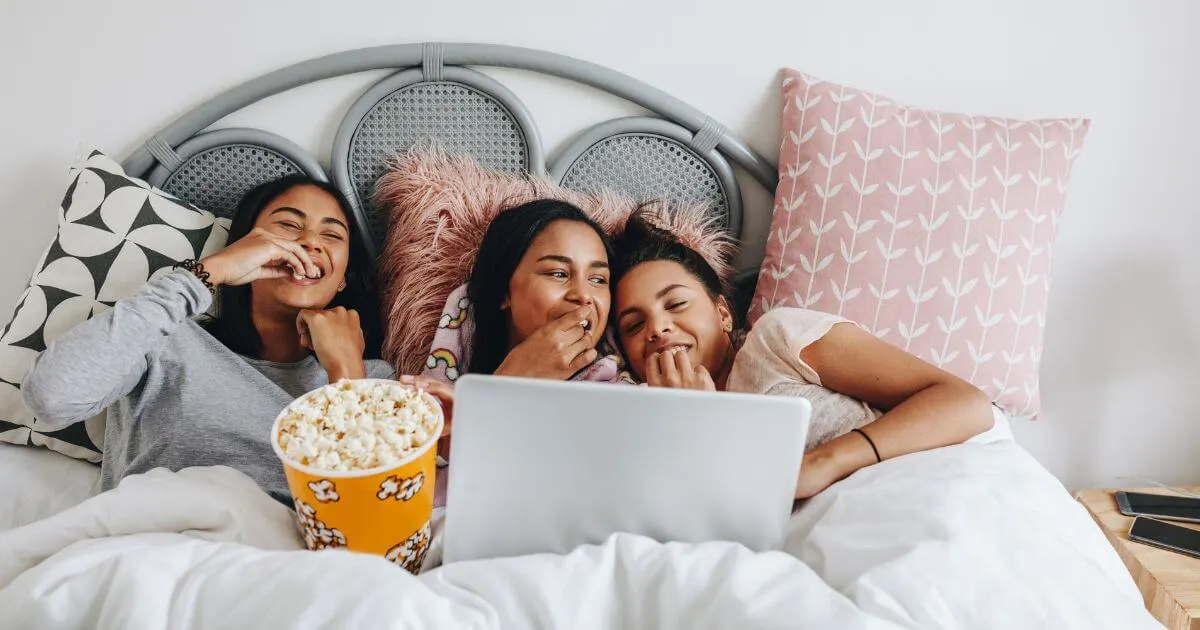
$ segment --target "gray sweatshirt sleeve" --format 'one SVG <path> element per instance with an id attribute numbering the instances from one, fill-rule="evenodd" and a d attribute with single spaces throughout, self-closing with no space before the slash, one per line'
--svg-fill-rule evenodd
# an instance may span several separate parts
<path id="1" fill-rule="evenodd" d="M 45 430 L 57 430 L 88 419 L 131 392 L 144 377 L 149 359 L 164 346 L 169 335 L 190 317 L 203 313 L 211 303 L 211 294 L 198 279 L 186 270 L 175 270 L 146 285 L 137 294 L 117 302 L 112 309 L 77 326 L 51 342 L 32 367 L 21 387 L 24 399 Z"/>
<path id="2" fill-rule="evenodd" d="M 365 374 L 367 378 L 389 379 L 394 380 L 396 376 L 396 372 L 393 366 L 385 361 L 381 360 L 365 360 Z"/>

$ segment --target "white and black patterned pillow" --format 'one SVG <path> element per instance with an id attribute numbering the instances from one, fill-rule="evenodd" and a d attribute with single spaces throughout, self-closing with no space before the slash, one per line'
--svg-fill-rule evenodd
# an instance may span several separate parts
<path id="1" fill-rule="evenodd" d="M 223 247 L 228 237 L 228 221 L 180 201 L 126 174 L 119 164 L 95 150 L 71 167 L 71 180 L 60 206 L 58 232 L 39 263 L 9 322 L 0 335 L 0 442 L 43 446 L 75 458 L 99 462 L 103 445 L 104 414 L 57 432 L 40 432 L 37 420 L 23 402 L 19 384 L 48 342 L 72 327 L 112 307 L 115 302 L 134 293 L 148 281 L 166 273 L 175 262 L 190 258 L 199 258 Z"/>

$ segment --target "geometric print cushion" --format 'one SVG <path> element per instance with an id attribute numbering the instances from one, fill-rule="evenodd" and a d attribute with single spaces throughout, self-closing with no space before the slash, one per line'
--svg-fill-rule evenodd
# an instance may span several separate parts
<path id="1" fill-rule="evenodd" d="M 19 387 L 29 369 L 49 342 L 70 328 L 110 308 L 117 301 L 132 294 L 146 282 L 168 272 L 170 267 L 180 260 L 202 257 L 223 247 L 228 236 L 228 222 L 158 191 L 140 180 L 126 176 L 120 165 L 98 151 L 93 151 L 70 168 L 70 181 L 59 210 L 57 235 L 43 255 L 17 305 L 12 318 L 0 335 L 0 442 L 39 445 L 75 458 L 99 462 L 103 446 L 104 414 L 56 432 L 39 432 L 37 420 L 23 402 Z"/>
<path id="2" fill-rule="evenodd" d="M 838 314 L 861 324 L 882 339 L 979 386 L 1012 417 L 1035 417 L 1041 407 L 1038 378 L 1053 248 L 1072 167 L 1090 126 L 1085 119 L 1014 120 L 945 113 L 902 105 L 884 97 L 789 70 L 785 72 L 779 180 L 768 243 L 749 317 L 751 323 L 771 308 L 793 306 Z"/>

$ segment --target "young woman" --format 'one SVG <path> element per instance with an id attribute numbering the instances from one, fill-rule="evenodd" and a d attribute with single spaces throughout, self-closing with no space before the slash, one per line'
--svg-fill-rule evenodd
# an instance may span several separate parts
<path id="1" fill-rule="evenodd" d="M 102 489 L 111 489 L 125 476 L 160 467 L 176 470 L 190 466 L 227 465 L 247 474 L 274 498 L 292 505 L 283 471 L 270 446 L 269 429 L 278 412 L 297 396 L 340 378 L 393 377 L 394 370 L 382 360 L 364 360 L 364 354 L 378 356 L 380 337 L 372 261 L 358 237 L 350 207 L 335 187 L 301 176 L 290 176 L 252 189 L 240 203 L 230 229 L 230 245 L 201 261 L 186 261 L 108 311 L 69 331 L 48 346 L 22 385 L 25 401 L 47 429 L 66 427 L 109 409 L 101 471 Z M 191 319 L 204 314 L 219 291 L 220 314 L 199 323 Z"/>
<path id="2" fill-rule="evenodd" d="M 608 345 L 604 340 L 610 309 L 610 274 L 611 242 L 601 227 L 576 207 L 563 201 L 545 199 L 528 202 L 500 213 L 487 228 L 468 283 L 451 294 L 433 342 L 427 369 L 420 377 L 401 376 L 400 381 L 420 385 L 440 400 L 449 423 L 453 412 L 453 383 L 463 372 L 539 378 L 615 382 L 630 380 L 622 370 L 619 356 L 604 351 Z M 449 459 L 449 429 L 438 447 L 443 461 Z M 440 476 L 435 505 L 443 505 L 445 484 Z"/>
<path id="3" fill-rule="evenodd" d="M 700 255 L 641 217 L 634 216 L 619 242 L 613 310 L 617 337 L 633 372 L 653 386 L 801 396 L 809 399 L 814 410 L 804 461 L 796 489 L 796 499 L 808 498 L 860 468 L 905 454 L 963 442 L 993 426 L 993 414 L 988 397 L 974 386 L 876 338 L 873 334 L 838 316 L 787 307 L 768 312 L 744 335 L 733 332 L 733 321 L 720 278 Z"/>
<path id="4" fill-rule="evenodd" d="M 486 231 L 468 283 L 451 294 L 434 340 L 427 371 L 418 380 L 449 404 L 452 393 L 449 385 L 463 372 L 569 380 L 617 381 L 621 378 L 617 356 L 604 356 L 604 339 L 610 308 L 609 263 L 612 247 L 603 229 L 572 204 L 546 199 L 532 201 L 499 213 Z"/>

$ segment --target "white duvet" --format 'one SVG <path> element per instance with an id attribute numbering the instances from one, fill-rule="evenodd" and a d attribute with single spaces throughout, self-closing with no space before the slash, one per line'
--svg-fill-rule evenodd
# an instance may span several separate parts
<path id="1" fill-rule="evenodd" d="M 572 553 L 453 564 L 412 576 L 382 559 L 339 551 L 303 552 L 289 511 L 260 492 L 250 479 L 227 468 L 195 468 L 176 473 L 157 471 L 127 478 L 119 487 L 42 521 L 0 534 L 0 615 L 6 628 L 621 628 L 1114 628 L 1124 630 L 1159 627 L 1145 611 L 1134 583 L 1087 514 L 1046 471 L 1015 443 L 969 444 L 903 457 L 863 470 L 819 495 L 792 517 L 785 551 L 757 554 L 733 544 L 665 545 L 637 536 L 615 535 L 602 545 L 582 547 Z"/>

